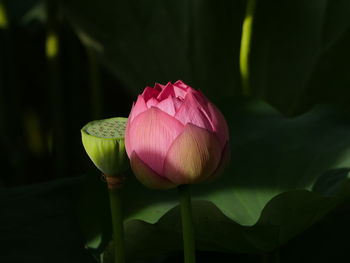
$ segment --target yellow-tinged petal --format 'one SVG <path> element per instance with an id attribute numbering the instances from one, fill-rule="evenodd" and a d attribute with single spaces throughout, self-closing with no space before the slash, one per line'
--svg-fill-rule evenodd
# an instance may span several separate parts
<path id="1" fill-rule="evenodd" d="M 178 136 L 170 147 L 165 159 L 163 174 L 171 181 L 178 184 L 186 184 L 197 183 L 203 181 L 208 177 L 212 175 L 217 168 L 221 158 L 222 149 L 218 140 L 214 134 L 204 129 L 191 124 L 187 124 L 182 134 Z"/>

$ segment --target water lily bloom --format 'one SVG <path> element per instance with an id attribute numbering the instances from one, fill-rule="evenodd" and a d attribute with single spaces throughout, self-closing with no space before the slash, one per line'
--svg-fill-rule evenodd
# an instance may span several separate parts
<path id="1" fill-rule="evenodd" d="M 125 144 L 133 172 L 140 182 L 150 188 L 161 189 L 173 188 L 181 184 L 192 184 L 213 179 L 224 164 L 227 156 L 229 135 L 227 123 L 219 110 L 199 91 L 192 88 L 181 81 L 165 85 L 157 84 L 153 87 L 146 87 L 133 106 L 129 116 L 125 134 Z"/>

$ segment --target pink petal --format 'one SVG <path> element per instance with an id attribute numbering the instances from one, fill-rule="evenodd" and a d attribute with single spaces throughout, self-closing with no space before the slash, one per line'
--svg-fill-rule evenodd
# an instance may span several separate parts
<path id="1" fill-rule="evenodd" d="M 184 99 L 186 95 L 187 92 L 183 90 L 183 89 L 176 86 L 174 86 L 174 95 L 177 99 L 178 98 Z"/>
<path id="2" fill-rule="evenodd" d="M 223 147 L 224 147 L 229 139 L 229 131 L 226 120 L 222 114 L 219 110 L 214 104 L 210 103 L 209 102 L 208 107 L 210 115 L 210 121 L 213 127 L 213 130 L 216 134 L 222 146 Z"/>
<path id="3" fill-rule="evenodd" d="M 176 187 L 178 185 L 173 183 L 166 178 L 161 176 L 156 173 L 141 160 L 135 152 L 132 152 L 130 159 L 131 169 L 132 167 L 133 172 L 139 181 L 147 187 L 151 188 L 152 189 L 167 189 Z"/>
<path id="4" fill-rule="evenodd" d="M 203 95 L 201 91 L 197 90 L 192 90 L 193 93 L 195 97 L 198 102 L 203 108 L 206 112 L 208 112 L 208 108 L 209 100 Z"/>
<path id="5" fill-rule="evenodd" d="M 137 116 L 141 113 L 147 110 L 147 107 L 145 101 L 143 97 L 139 95 L 137 100 L 135 104 L 134 104 L 132 108 L 128 119 L 131 121 Z"/>
<path id="6" fill-rule="evenodd" d="M 156 107 L 172 116 L 176 115 L 175 114 L 175 108 L 174 104 L 173 99 L 172 97 L 168 97 L 167 99 L 163 100 L 162 101 L 158 103 Z"/>
<path id="7" fill-rule="evenodd" d="M 183 99 L 172 97 L 174 106 L 175 107 L 175 111 L 177 112 L 181 106 L 183 102 Z"/>
<path id="8" fill-rule="evenodd" d="M 174 85 L 175 86 L 182 89 L 186 91 L 188 88 L 192 88 L 183 82 L 184 81 L 179 80 L 175 82 Z"/>
<path id="9" fill-rule="evenodd" d="M 190 124 L 185 126 L 184 131 L 174 142 L 169 149 L 164 164 L 164 175 L 171 181 L 178 184 L 188 184 L 200 182 L 204 180 L 211 175 L 217 168 L 221 158 L 221 153 L 222 149 L 219 142 L 214 135 L 206 130 Z"/>
<path id="10" fill-rule="evenodd" d="M 166 113 L 152 106 L 151 108 L 137 116 L 127 128 L 126 136 L 127 136 L 126 142 L 129 142 L 126 148 L 128 155 L 134 151 L 135 151 L 141 160 L 150 167 L 158 174 L 162 176 L 163 165 L 166 154 L 170 146 L 175 139 L 182 131 L 184 126 L 177 120 Z"/>
<path id="11" fill-rule="evenodd" d="M 154 89 L 155 89 L 160 92 L 161 91 L 163 90 L 165 86 L 161 84 L 157 83 L 155 83 Z"/>
<path id="12" fill-rule="evenodd" d="M 159 102 L 160 101 L 163 100 L 169 97 L 170 96 L 175 96 L 173 84 L 172 86 L 172 83 L 168 82 L 161 92 L 159 94 L 157 98 Z"/>
<path id="13" fill-rule="evenodd" d="M 173 86 L 174 86 L 174 90 L 175 96 L 176 98 L 180 97 L 180 98 L 184 99 L 188 90 L 188 89 L 192 89 L 192 88 L 184 83 L 180 80 L 179 80 L 175 82 Z"/>
<path id="14" fill-rule="evenodd" d="M 151 98 L 147 101 L 146 105 L 147 103 L 147 108 L 152 108 L 150 107 L 155 106 L 160 102 L 155 98 Z"/>
<path id="15" fill-rule="evenodd" d="M 207 129 L 212 132 L 212 126 L 208 118 L 204 113 L 205 112 L 201 105 L 199 104 L 192 93 L 191 92 L 186 95 L 185 99 L 175 115 L 175 118 L 182 122 L 185 126 L 187 123 L 191 123 L 199 127 Z"/>
<path id="16" fill-rule="evenodd" d="M 143 92 L 142 95 L 142 96 L 144 99 L 146 103 L 149 99 L 153 98 L 156 98 L 158 96 L 159 92 L 160 91 L 154 88 L 148 87 L 146 87 Z"/>

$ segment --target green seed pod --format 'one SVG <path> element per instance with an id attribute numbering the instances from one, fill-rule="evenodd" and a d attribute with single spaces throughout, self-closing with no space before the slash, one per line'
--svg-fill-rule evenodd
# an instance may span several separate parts
<path id="1" fill-rule="evenodd" d="M 98 120 L 90 122 L 81 129 L 82 141 L 85 149 L 88 155 L 97 168 L 106 176 L 117 176 L 122 174 L 128 166 L 128 159 L 125 152 L 124 135 L 127 122 L 127 118 L 117 117 L 108 119 Z"/>

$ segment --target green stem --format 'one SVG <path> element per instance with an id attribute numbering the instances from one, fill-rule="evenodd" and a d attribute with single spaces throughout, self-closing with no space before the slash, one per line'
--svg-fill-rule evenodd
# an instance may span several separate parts
<path id="1" fill-rule="evenodd" d="M 184 255 L 185 263 L 195 263 L 196 259 L 195 258 L 195 247 L 194 232 L 192 215 L 191 198 L 189 189 L 189 185 L 179 185 L 178 189 L 180 201 L 181 213 L 182 225 L 183 239 L 184 251 Z"/>
<path id="2" fill-rule="evenodd" d="M 64 99 L 60 60 L 60 53 L 59 22 L 57 16 L 57 7 L 54 1 L 46 0 L 45 2 L 46 6 L 47 22 L 46 49 L 46 55 L 48 67 L 50 94 L 51 117 L 52 123 L 52 151 L 55 163 L 55 170 L 58 176 L 66 176 L 68 169 L 68 163 L 66 145 L 67 140 L 66 136 L 66 132 L 64 110 Z"/>
<path id="3" fill-rule="evenodd" d="M 112 219 L 113 234 L 114 248 L 114 263 L 125 263 L 125 259 L 124 238 L 123 217 L 122 214 L 122 201 L 120 188 L 115 190 L 109 190 L 110 204 Z"/>
<path id="4" fill-rule="evenodd" d="M 250 71 L 249 64 L 249 58 L 250 52 L 251 42 L 253 27 L 254 13 L 256 5 L 256 0 L 248 0 L 245 17 L 243 22 L 242 31 L 241 43 L 240 54 L 240 67 L 241 77 L 242 81 L 243 95 L 249 96 L 251 92 L 250 90 L 249 75 Z"/>

